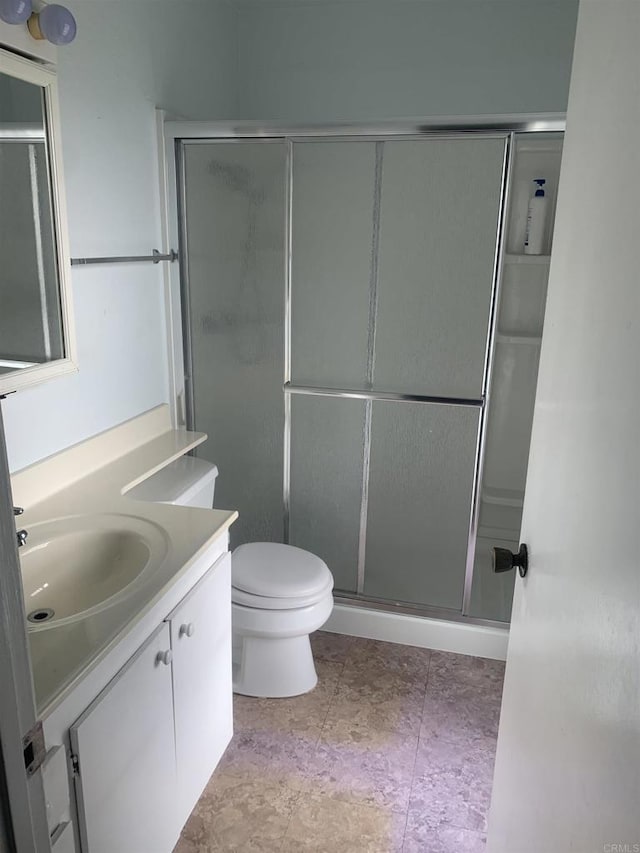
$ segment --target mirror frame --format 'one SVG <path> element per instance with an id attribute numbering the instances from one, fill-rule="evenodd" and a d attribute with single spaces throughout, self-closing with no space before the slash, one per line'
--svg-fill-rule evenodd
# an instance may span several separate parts
<path id="1" fill-rule="evenodd" d="M 29 387 L 52 378 L 78 371 L 71 287 L 71 270 L 61 149 L 60 116 L 56 73 L 54 69 L 22 57 L 4 49 L 0 49 L 0 72 L 40 87 L 43 91 L 45 133 L 51 181 L 51 198 L 53 214 L 63 339 L 65 357 L 0 374 L 0 396 Z"/>

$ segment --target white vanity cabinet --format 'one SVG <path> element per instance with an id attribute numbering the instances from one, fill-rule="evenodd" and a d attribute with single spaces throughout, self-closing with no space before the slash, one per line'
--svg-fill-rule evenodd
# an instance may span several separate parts
<path id="1" fill-rule="evenodd" d="M 171 853 L 183 826 L 232 736 L 231 623 L 231 555 L 226 552 L 201 578 L 70 728 L 70 744 L 76 763 L 76 785 L 79 832 L 83 853 Z"/>

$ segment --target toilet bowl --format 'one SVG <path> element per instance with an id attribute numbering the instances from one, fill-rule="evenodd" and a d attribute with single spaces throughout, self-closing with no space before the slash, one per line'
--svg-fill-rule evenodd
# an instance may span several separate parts
<path id="1" fill-rule="evenodd" d="M 236 693 L 250 696 L 280 698 L 304 694 L 315 687 L 317 678 L 308 635 L 325 624 L 333 608 L 333 578 L 327 566 L 319 557 L 297 547 L 269 542 L 243 544 L 234 550 L 232 557 L 233 688 Z M 204 460 L 191 457 L 181 457 L 128 493 L 136 499 L 209 508 L 213 506 L 217 468 Z"/>

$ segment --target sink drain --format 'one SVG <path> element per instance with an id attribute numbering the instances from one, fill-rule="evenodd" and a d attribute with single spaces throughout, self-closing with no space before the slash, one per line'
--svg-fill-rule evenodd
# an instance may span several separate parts
<path id="1" fill-rule="evenodd" d="M 27 619 L 31 622 L 38 624 L 50 620 L 54 615 L 54 610 L 49 608 L 42 608 L 33 611 L 27 615 Z"/>

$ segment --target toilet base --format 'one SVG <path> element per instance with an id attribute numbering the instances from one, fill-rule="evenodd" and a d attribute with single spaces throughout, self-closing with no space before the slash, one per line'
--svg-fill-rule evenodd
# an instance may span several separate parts
<path id="1" fill-rule="evenodd" d="M 318 681 L 310 644 L 309 635 L 278 638 L 270 638 L 250 636 L 234 636 L 233 691 L 238 694 L 257 697 L 285 698 L 303 694 L 313 689 Z"/>

